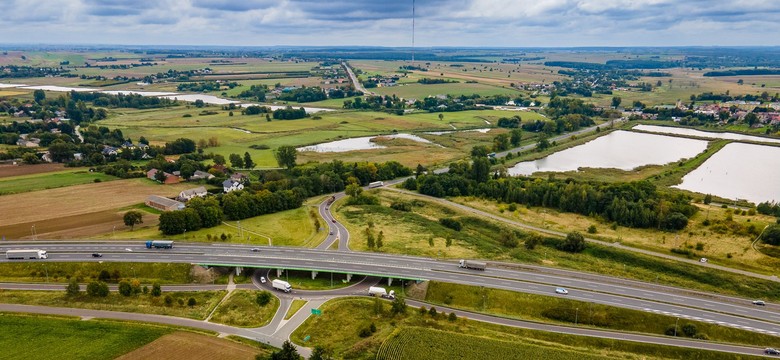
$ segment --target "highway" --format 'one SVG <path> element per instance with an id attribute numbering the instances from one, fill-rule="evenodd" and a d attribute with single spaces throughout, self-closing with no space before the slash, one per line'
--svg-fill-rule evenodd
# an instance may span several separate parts
<path id="1" fill-rule="evenodd" d="M 364 95 L 376 95 L 375 93 L 371 92 L 366 89 L 362 85 L 358 80 L 357 76 L 356 76 L 351 68 L 346 62 L 342 62 L 342 65 L 346 71 L 350 79 L 350 80 L 357 91 L 361 91 Z"/>
<path id="2" fill-rule="evenodd" d="M 306 249 L 215 244 L 177 244 L 174 249 L 146 249 L 142 242 L 119 243 L 76 243 L 60 242 L 44 243 L 38 242 L 33 246 L 49 251 L 49 259 L 40 261 L 90 262 L 101 261 L 126 262 L 159 262 L 326 271 L 383 277 L 440 281 L 554 296 L 554 287 L 561 286 L 569 288 L 568 298 L 583 301 L 664 314 L 674 317 L 702 321 L 772 335 L 780 335 L 780 315 L 776 304 L 762 307 L 752 305 L 748 299 L 708 297 L 695 293 L 680 293 L 669 287 L 648 288 L 640 283 L 613 278 L 609 281 L 573 277 L 562 274 L 548 274 L 535 271 L 490 267 L 485 272 L 458 268 L 455 262 L 409 256 Z M 0 250 L 30 248 L 30 245 L 4 245 Z M 103 258 L 92 258 L 91 252 L 102 252 Z M 0 259 L 0 262 L 14 262 L 19 260 Z M 251 252 L 251 247 L 260 248 L 258 252 Z"/>

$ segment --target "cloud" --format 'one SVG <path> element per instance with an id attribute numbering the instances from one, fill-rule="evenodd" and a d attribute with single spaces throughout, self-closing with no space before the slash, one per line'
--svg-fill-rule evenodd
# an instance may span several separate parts
<path id="1" fill-rule="evenodd" d="M 0 0 L 0 11 L 13 15 L 1 18 L 5 42 L 24 43 L 62 42 L 77 39 L 82 43 L 217 45 L 355 45 L 408 46 L 411 41 L 412 0 L 133 0 Z M 772 0 L 422 0 L 415 0 L 416 44 L 423 46 L 593 46 L 726 45 L 780 45 L 772 34 L 780 33 L 780 2 Z"/>

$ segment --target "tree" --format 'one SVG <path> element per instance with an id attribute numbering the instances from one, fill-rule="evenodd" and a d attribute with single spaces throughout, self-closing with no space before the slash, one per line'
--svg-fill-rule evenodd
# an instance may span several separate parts
<path id="1" fill-rule="evenodd" d="M 92 281 L 87 286 L 87 295 L 94 297 L 107 297 L 109 294 L 109 290 L 108 286 L 105 282 L 99 281 Z"/>
<path id="2" fill-rule="evenodd" d="M 164 298 L 164 302 L 166 306 L 171 306 L 173 303 L 173 298 L 170 294 L 166 294 Z"/>
<path id="3" fill-rule="evenodd" d="M 772 245 L 780 245 L 780 225 L 771 225 L 766 228 L 761 236 L 761 240 L 765 243 Z"/>
<path id="4" fill-rule="evenodd" d="M 187 304 L 189 307 L 193 307 L 198 304 L 197 303 L 196 299 L 194 297 L 190 297 L 187 302 Z"/>
<path id="5" fill-rule="evenodd" d="M 448 321 L 453 322 L 455 322 L 457 319 L 457 315 L 453 312 L 451 312 L 448 317 Z"/>
<path id="6" fill-rule="evenodd" d="M 683 214 L 679 212 L 672 212 L 664 219 L 662 224 L 663 228 L 670 230 L 681 230 L 687 226 L 688 222 L 688 218 Z"/>
<path id="7" fill-rule="evenodd" d="M 131 285 L 129 281 L 123 280 L 119 282 L 118 287 L 118 291 L 121 295 L 125 296 L 129 296 L 133 294 L 133 290 Z"/>
<path id="8" fill-rule="evenodd" d="M 255 164 L 251 158 L 250 154 L 247 152 L 245 152 L 244 157 L 244 166 L 249 169 L 251 169 L 255 167 Z"/>
<path id="9" fill-rule="evenodd" d="M 223 155 L 221 155 L 217 154 L 213 156 L 212 161 L 217 165 L 223 165 L 227 162 L 226 161 Z"/>
<path id="10" fill-rule="evenodd" d="M 297 152 L 296 148 L 293 146 L 286 145 L 278 147 L 275 153 L 275 157 L 279 166 L 289 169 L 293 168 L 296 164 Z"/>
<path id="11" fill-rule="evenodd" d="M 383 231 L 380 230 L 377 237 L 376 242 L 376 248 L 379 249 L 383 246 L 383 244 L 384 236 Z"/>
<path id="12" fill-rule="evenodd" d="M 510 133 L 510 142 L 513 147 L 515 147 L 519 146 L 521 141 L 522 135 L 522 130 L 520 129 L 513 129 Z"/>
<path id="13" fill-rule="evenodd" d="M 752 112 L 749 112 L 744 118 L 744 122 L 748 124 L 751 127 L 758 122 L 758 118 L 756 114 Z"/>
<path id="14" fill-rule="evenodd" d="M 548 149 L 551 145 L 547 137 L 545 136 L 540 136 L 537 145 L 537 149 L 538 151 L 542 151 Z"/>
<path id="15" fill-rule="evenodd" d="M 420 164 L 418 162 L 415 173 L 415 177 L 419 177 L 424 173 L 426 169 Z"/>
<path id="16" fill-rule="evenodd" d="M 612 107 L 616 109 L 621 103 L 622 102 L 622 98 L 618 97 L 613 97 L 611 102 L 612 106 Z"/>
<path id="17" fill-rule="evenodd" d="M 332 360 L 333 358 L 333 353 L 331 349 L 324 347 L 320 345 L 316 345 L 318 346 L 315 346 L 308 360 Z"/>
<path id="18" fill-rule="evenodd" d="M 38 89 L 33 92 L 35 102 L 39 104 L 46 99 L 46 93 L 42 90 Z"/>
<path id="19" fill-rule="evenodd" d="M 231 154 L 230 153 L 229 158 L 231 165 L 231 167 L 236 168 L 243 168 L 244 166 L 244 162 L 240 155 L 236 154 Z"/>
<path id="20" fill-rule="evenodd" d="M 586 246 L 584 238 L 580 233 L 575 231 L 568 233 L 564 241 L 560 243 L 557 247 L 560 250 L 569 252 L 574 253 L 582 252 Z"/>
<path id="21" fill-rule="evenodd" d="M 158 297 L 162 295 L 161 286 L 157 283 L 153 283 L 151 291 L 151 295 L 155 297 Z"/>
<path id="22" fill-rule="evenodd" d="M 134 228 L 134 225 L 143 223 L 142 216 L 143 216 L 141 212 L 135 210 L 131 210 L 131 211 L 126 212 L 123 217 L 124 223 L 127 226 L 131 227 L 131 232 Z"/>
<path id="23" fill-rule="evenodd" d="M 358 184 L 351 184 L 346 186 L 345 193 L 349 196 L 353 197 L 357 197 L 361 195 L 363 190 Z"/>
<path id="24" fill-rule="evenodd" d="M 706 194 L 703 200 L 703 203 L 709 205 L 712 201 L 712 195 L 710 194 Z"/>
<path id="25" fill-rule="evenodd" d="M 22 161 L 26 164 L 30 164 L 30 165 L 39 163 L 40 161 L 36 154 L 32 153 L 26 153 L 22 155 Z"/>
<path id="26" fill-rule="evenodd" d="M 503 151 L 508 149 L 510 144 L 509 137 L 507 134 L 500 134 L 496 136 L 495 135 L 493 142 L 493 150 L 496 151 Z"/>
<path id="27" fill-rule="evenodd" d="M 299 360 L 300 356 L 297 351 L 295 347 L 289 340 L 285 340 L 281 349 L 270 354 L 266 359 L 273 360 Z M 260 360 L 264 359 L 264 358 L 259 355 L 256 359 Z"/>
<path id="28" fill-rule="evenodd" d="M 451 237 L 449 236 L 447 236 L 445 240 L 445 245 L 446 247 L 450 247 L 451 246 L 453 241 Z"/>
<path id="29" fill-rule="evenodd" d="M 76 296 L 80 295 L 80 286 L 76 277 L 74 275 L 70 280 L 66 288 L 66 294 L 69 296 Z"/>
<path id="30" fill-rule="evenodd" d="M 370 249 L 374 249 L 375 245 L 375 239 L 370 227 L 366 227 L 365 231 L 367 243 L 367 247 Z"/>
<path id="31" fill-rule="evenodd" d="M 111 277 L 110 273 L 107 270 L 103 269 L 105 270 L 101 270 L 98 276 L 98 280 L 103 282 L 110 281 Z"/>
<path id="32" fill-rule="evenodd" d="M 397 296 L 393 301 L 391 307 L 391 313 L 395 315 L 396 314 L 405 314 L 407 311 L 408 306 L 405 301 L 405 299 L 401 296 Z"/>
<path id="33" fill-rule="evenodd" d="M 161 183 L 163 183 L 166 181 L 167 177 L 167 176 L 164 171 L 160 170 L 159 170 L 155 173 L 154 178 L 155 180 Z"/>
<path id="34" fill-rule="evenodd" d="M 271 300 L 272 296 L 270 292 L 266 291 L 260 291 L 256 296 L 256 302 L 259 306 L 263 307 L 268 304 Z"/>
<path id="35" fill-rule="evenodd" d="M 477 145 L 472 148 L 471 153 L 471 157 L 473 158 L 477 158 L 486 157 L 490 153 L 489 148 L 483 145 Z"/>
<path id="36" fill-rule="evenodd" d="M 65 162 L 73 158 L 74 152 L 74 144 L 64 142 L 63 140 L 57 139 L 52 142 L 49 146 L 48 150 L 51 157 L 52 161 L 57 162 Z"/>
<path id="37" fill-rule="evenodd" d="M 194 103 L 195 107 L 200 108 L 204 107 L 205 106 L 205 102 L 203 100 L 199 99 L 197 99 Z"/>
<path id="38" fill-rule="evenodd" d="M 439 113 L 438 116 L 439 120 L 442 121 L 443 121 L 444 116 L 443 113 Z"/>

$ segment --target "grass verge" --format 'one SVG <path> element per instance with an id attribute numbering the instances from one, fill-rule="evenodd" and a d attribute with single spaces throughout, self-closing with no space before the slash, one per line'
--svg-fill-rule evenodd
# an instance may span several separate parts
<path id="1" fill-rule="evenodd" d="M 279 307 L 280 303 L 278 298 L 272 296 L 270 302 L 264 306 L 259 306 L 255 299 L 259 291 L 247 290 L 235 290 L 226 300 L 219 305 L 209 321 L 232 326 L 245 327 L 258 327 L 266 325 L 272 320 Z"/>
<path id="2" fill-rule="evenodd" d="M 117 263 L 107 262 L 103 263 L 91 262 L 82 263 L 68 262 L 41 262 L 7 263 L 0 264 L 0 282 L 44 282 L 67 283 L 70 278 L 76 277 L 80 282 L 97 279 L 102 270 L 106 270 L 111 276 L 112 281 L 117 281 L 121 279 L 135 278 L 143 283 L 178 284 L 184 284 L 192 282 L 191 265 L 187 264 L 155 263 Z M 84 256 L 89 257 L 89 253 Z"/>
<path id="3" fill-rule="evenodd" d="M 298 299 L 294 299 L 284 318 L 284 320 L 288 320 L 298 312 L 307 302 L 306 300 Z"/>

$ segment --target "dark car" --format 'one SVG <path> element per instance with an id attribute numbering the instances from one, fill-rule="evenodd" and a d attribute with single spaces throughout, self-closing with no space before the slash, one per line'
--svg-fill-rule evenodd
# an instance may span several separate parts
<path id="1" fill-rule="evenodd" d="M 770 355 L 780 355 L 780 351 L 777 350 L 773 348 L 766 348 L 764 352 L 765 354 Z"/>
<path id="2" fill-rule="evenodd" d="M 336 220 L 334 219 L 332 219 L 332 223 L 336 223 Z"/>
<path id="3" fill-rule="evenodd" d="M 99 258 L 103 256 L 101 253 L 92 253 L 92 257 Z"/>

